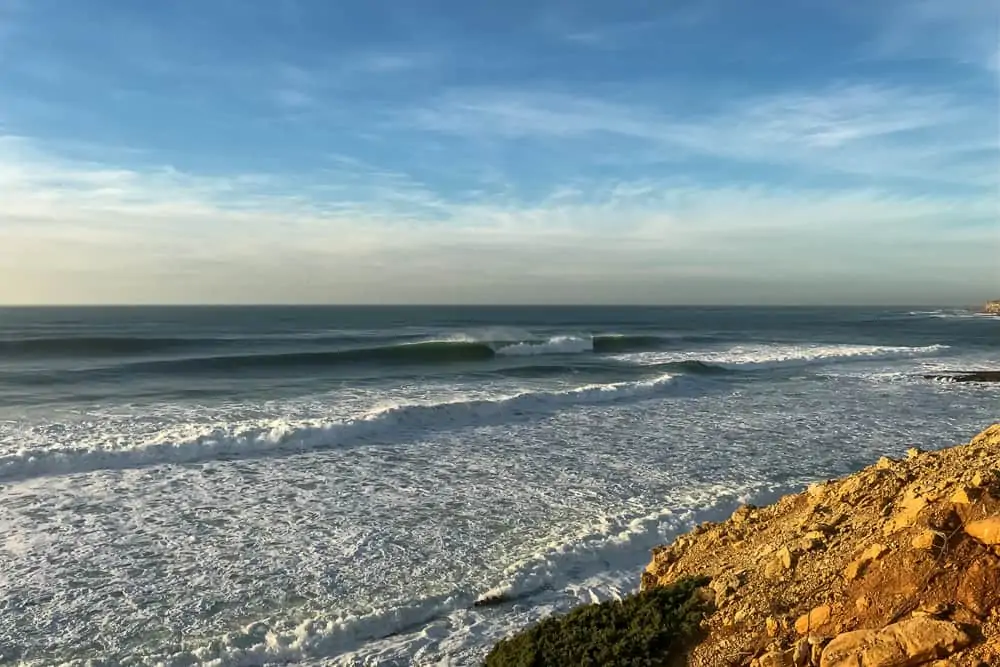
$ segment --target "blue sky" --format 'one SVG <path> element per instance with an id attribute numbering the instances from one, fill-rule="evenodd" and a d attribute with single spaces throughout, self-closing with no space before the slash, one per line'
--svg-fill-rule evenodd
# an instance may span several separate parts
<path id="1" fill-rule="evenodd" d="M 130 0 L 0 0 L 0 303 L 458 303 L 950 303 L 1000 296 L 1000 115 L 997 5 L 986 0 L 608 2 L 580 1 L 175 0 L 155 3 Z"/>

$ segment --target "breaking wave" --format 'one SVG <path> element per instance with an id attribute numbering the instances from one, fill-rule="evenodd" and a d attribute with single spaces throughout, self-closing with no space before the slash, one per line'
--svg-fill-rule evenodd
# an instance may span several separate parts
<path id="1" fill-rule="evenodd" d="M 858 361 L 903 359 L 934 355 L 950 349 L 948 345 L 933 345 L 914 347 L 898 346 L 850 345 L 812 345 L 767 344 L 763 345 L 736 346 L 729 348 L 689 353 L 683 352 L 648 352 L 615 356 L 618 360 L 641 365 L 669 368 L 684 369 L 688 372 L 722 372 L 732 370 L 747 370 L 759 368 L 792 367 L 803 365 Z"/>
<path id="2" fill-rule="evenodd" d="M 0 481 L 15 481 L 39 477 L 107 470 L 129 469 L 168 464 L 189 464 L 213 461 L 288 455 L 368 444 L 382 444 L 399 440 L 411 440 L 424 434 L 466 427 L 501 423 L 551 413 L 566 407 L 652 397 L 667 391 L 683 391 L 676 375 L 666 374 L 648 380 L 587 385 L 561 391 L 537 391 L 486 399 L 392 406 L 373 411 L 353 419 L 330 422 L 291 422 L 284 420 L 223 425 L 206 428 L 195 437 L 178 437 L 168 431 L 146 441 L 121 446 L 114 435 L 108 439 L 113 445 L 89 448 L 55 445 L 44 450 L 22 450 L 0 457 Z"/>
<path id="3" fill-rule="evenodd" d="M 480 362 L 498 358 L 565 355 L 619 353 L 625 351 L 662 349 L 678 339 L 652 336 L 570 336 L 566 335 L 540 340 L 502 341 L 477 340 L 463 337 L 446 340 L 435 340 L 412 342 L 397 342 L 381 345 L 330 350 L 302 350 L 201 356 L 133 362 L 127 367 L 140 372 L 187 373 L 236 371 L 246 369 L 270 369 L 370 364 L 395 366 L 418 365 L 441 365 Z"/>

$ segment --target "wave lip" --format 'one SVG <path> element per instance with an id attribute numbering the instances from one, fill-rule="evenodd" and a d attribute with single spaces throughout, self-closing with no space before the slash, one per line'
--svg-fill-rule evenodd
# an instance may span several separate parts
<path id="1" fill-rule="evenodd" d="M 594 351 L 594 339 L 571 336 L 557 336 L 546 341 L 537 343 L 531 342 L 521 342 L 514 344 L 500 346 L 496 350 L 497 356 L 527 356 L 561 354 L 576 354 Z"/>
<path id="2" fill-rule="evenodd" d="M 274 421 L 239 425 L 225 425 L 207 429 L 193 438 L 178 439 L 165 434 L 128 448 L 54 447 L 42 450 L 22 450 L 0 457 L 0 481 L 17 481 L 39 477 L 174 464 L 190 464 L 212 461 L 296 454 L 373 443 L 382 443 L 415 438 L 430 432 L 487 424 L 500 424 L 510 420 L 551 413 L 564 407 L 652 397 L 676 385 L 674 375 L 665 374 L 649 380 L 588 385 L 560 391 L 528 392 L 495 398 L 423 404 L 407 404 L 387 407 L 350 420 L 322 423 Z"/>

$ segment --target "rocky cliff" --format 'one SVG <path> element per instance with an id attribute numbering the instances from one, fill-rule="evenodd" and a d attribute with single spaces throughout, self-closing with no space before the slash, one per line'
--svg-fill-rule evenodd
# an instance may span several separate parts
<path id="1" fill-rule="evenodd" d="M 1000 424 L 996 424 L 965 445 L 934 452 L 910 450 L 904 460 L 885 459 L 844 479 L 814 485 L 801 494 L 787 496 L 769 507 L 742 506 L 726 522 L 703 525 L 669 545 L 657 549 L 641 580 L 644 591 L 702 574 L 712 578 L 704 594 L 713 601 L 711 613 L 703 620 L 704 638 L 687 651 L 686 664 L 695 666 L 812 667 L 904 667 L 922 665 L 965 667 L 1000 666 Z"/>
<path id="2" fill-rule="evenodd" d="M 994 301 L 989 301 L 983 306 L 982 312 L 987 314 L 1000 315 L 1000 300 L 996 300 Z"/>

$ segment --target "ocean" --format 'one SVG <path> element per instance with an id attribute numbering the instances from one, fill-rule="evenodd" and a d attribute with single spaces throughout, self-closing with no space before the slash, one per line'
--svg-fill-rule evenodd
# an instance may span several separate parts
<path id="1" fill-rule="evenodd" d="M 592 308 L 450 307 L 0 309 L 0 663 L 32 665 L 475 665 L 496 640 L 536 620 L 584 603 L 618 598 L 635 590 L 652 548 L 702 520 L 723 518 L 743 501 L 763 502 L 817 480 L 842 475 L 914 445 L 932 449 L 961 442 L 1000 417 L 999 385 L 952 383 L 922 378 L 929 371 L 1000 368 L 1000 320 L 961 310 L 821 308 Z"/>

